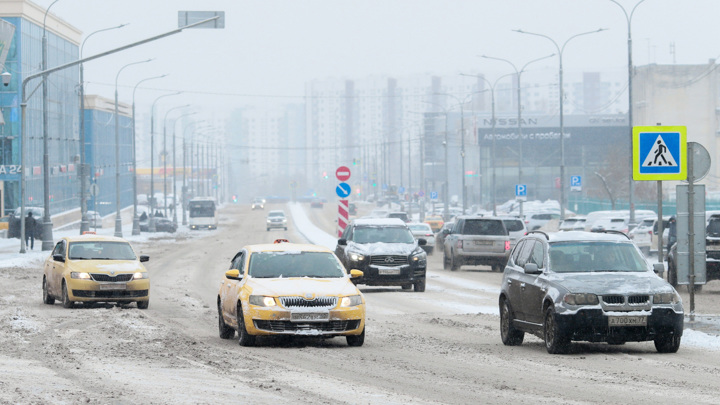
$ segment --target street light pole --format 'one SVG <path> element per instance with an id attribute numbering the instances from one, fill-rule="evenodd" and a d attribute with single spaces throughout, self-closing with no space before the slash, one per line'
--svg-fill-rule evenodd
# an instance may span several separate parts
<path id="1" fill-rule="evenodd" d="M 79 116 L 80 122 L 80 166 L 79 170 L 80 176 L 80 196 L 81 218 L 80 235 L 90 230 L 87 215 L 87 197 L 88 179 L 89 175 L 86 164 L 85 139 L 85 128 L 84 79 L 84 63 L 79 63 L 80 85 L 79 89 L 80 97 L 80 112 Z M 120 25 L 98 30 L 88 34 L 81 44 L 79 55 L 82 61 L 83 50 L 85 43 L 91 36 L 98 33 L 121 28 L 129 24 L 122 24 Z"/>
<path id="2" fill-rule="evenodd" d="M 646 0 L 641 0 L 633 7 L 629 15 L 626 10 L 621 4 L 614 0 L 608 0 L 619 6 L 625 15 L 627 22 L 627 34 L 628 56 L 628 114 L 629 134 L 628 138 L 629 142 L 629 151 L 632 151 L 633 115 L 633 73 L 632 50 L 631 21 L 635 11 L 638 6 Z M 632 229 L 636 224 L 634 201 L 634 186 L 632 170 L 629 170 L 628 182 L 629 204 L 630 216 L 629 225 Z M 629 168 L 632 168 L 633 162 L 633 158 L 632 153 L 629 153 Z"/>
<path id="3" fill-rule="evenodd" d="M 132 115 L 132 135 L 133 143 L 132 147 L 133 169 L 133 192 L 134 196 L 133 207 L 133 222 L 132 235 L 137 235 L 141 234 L 137 209 L 138 204 L 137 201 L 137 170 L 136 147 L 136 125 L 135 102 L 135 94 L 138 86 L 145 81 L 162 78 L 168 75 L 166 74 L 162 74 L 164 75 L 147 78 L 139 81 L 133 88 Z"/>
<path id="4" fill-rule="evenodd" d="M 163 159 L 163 199 L 164 206 L 163 208 L 164 216 L 166 219 L 168 215 L 167 210 L 167 154 L 167 144 L 166 140 L 167 118 L 170 112 L 178 109 L 185 108 L 189 106 L 189 104 L 185 104 L 187 105 L 177 106 L 172 108 L 166 111 L 163 122 L 163 149 L 162 153 Z M 173 126 L 175 123 L 173 121 Z"/>
<path id="5" fill-rule="evenodd" d="M 560 135 L 559 133 L 561 154 L 560 163 L 560 206 L 561 212 L 560 219 L 565 220 L 565 185 L 564 180 L 565 164 L 564 141 L 564 100 L 563 77 L 563 67 L 562 58 L 565 47 L 570 40 L 580 36 L 592 34 L 606 30 L 607 29 L 602 28 L 595 30 L 576 34 L 567 39 L 560 47 L 557 42 L 547 35 L 529 32 L 521 30 L 512 30 L 519 33 L 542 37 L 552 42 L 556 48 L 559 59 L 559 101 Z"/>
<path id="6" fill-rule="evenodd" d="M 177 226 L 177 196 L 176 183 L 177 185 L 176 174 L 177 169 L 176 160 L 176 147 L 175 143 L 176 137 L 175 133 L 176 123 L 180 118 L 186 117 L 192 115 L 197 114 L 197 112 L 193 112 L 184 114 L 176 118 L 176 119 L 173 123 L 172 149 L 173 163 L 173 174 L 172 178 L 173 184 L 173 224 Z M 184 167 L 183 169 L 183 177 L 184 175 Z"/>
<path id="7" fill-rule="evenodd" d="M 148 221 L 148 232 L 156 232 L 155 222 L 153 209 L 155 204 L 154 187 L 154 134 L 155 136 L 154 127 L 154 118 L 155 104 L 162 98 L 181 94 L 182 92 L 173 93 L 162 95 L 156 98 L 152 104 L 151 109 L 151 152 L 150 156 L 151 164 L 151 188 L 150 192 L 149 205 L 150 211 Z"/>
<path id="8" fill-rule="evenodd" d="M 53 249 L 52 225 L 50 215 L 49 180 L 49 154 L 48 115 L 48 98 L 47 81 L 48 73 L 42 74 L 42 108 L 43 130 L 43 165 L 44 211 L 42 239 L 42 244 L 41 249 L 45 251 Z M 42 71 L 47 71 L 47 48 L 46 19 L 50 8 L 60 0 L 55 0 L 47 7 L 43 20 L 42 53 Z M 24 249 L 21 249 L 21 253 L 24 253 Z M 21 221 L 26 221 L 22 217 Z"/>
<path id="9" fill-rule="evenodd" d="M 115 229 L 114 236 L 118 237 L 122 237 L 122 226 L 120 188 L 120 152 L 119 129 L 118 95 L 118 81 L 120 73 L 126 68 L 130 66 L 152 61 L 152 59 L 145 60 L 127 64 L 120 68 L 116 75 L 115 84 L 115 172 L 116 186 L 115 184 L 116 192 L 116 210 Z"/>
<path id="10" fill-rule="evenodd" d="M 552 57 L 556 54 L 553 54 L 529 61 L 519 70 L 518 70 L 514 63 L 506 59 L 482 55 L 483 58 L 502 61 L 510 64 L 515 71 L 517 78 L 517 105 L 518 117 L 517 121 L 518 129 L 518 143 L 519 149 L 518 172 L 518 184 L 522 184 L 523 174 L 523 160 L 522 127 L 522 115 L 521 92 L 521 75 L 527 66 L 535 62 Z M 495 194 L 494 187 L 495 189 L 494 180 L 495 175 L 493 172 L 493 209 L 494 215 L 496 215 Z M 522 218 L 523 215 L 523 202 L 520 200 L 519 207 L 519 213 Z M 494 129 L 495 127 L 495 123 L 494 112 L 493 115 L 493 142 L 495 137 Z M 493 92 L 493 112 L 494 110 L 494 90 Z M 493 157 L 495 152 L 493 143 Z"/>

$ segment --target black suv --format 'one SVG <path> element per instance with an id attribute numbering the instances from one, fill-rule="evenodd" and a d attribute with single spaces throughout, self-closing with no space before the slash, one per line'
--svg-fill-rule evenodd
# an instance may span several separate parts
<path id="1" fill-rule="evenodd" d="M 427 257 L 426 252 L 420 247 L 426 244 L 426 240 L 421 238 L 416 241 L 408 227 L 402 220 L 393 218 L 383 219 L 357 219 L 347 226 L 336 246 L 335 253 L 342 262 L 347 270 L 356 269 L 363 271 L 364 275 L 356 283 L 374 286 L 400 286 L 408 291 L 413 285 L 416 292 L 425 292 Z"/>

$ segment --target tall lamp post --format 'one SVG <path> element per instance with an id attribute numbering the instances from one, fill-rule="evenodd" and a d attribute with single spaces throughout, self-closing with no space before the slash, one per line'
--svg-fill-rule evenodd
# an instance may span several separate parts
<path id="1" fill-rule="evenodd" d="M 186 145 L 187 141 L 186 130 L 192 125 L 198 124 L 198 122 L 193 122 L 185 127 L 183 131 L 183 184 L 182 188 L 183 198 L 182 202 L 181 202 L 183 210 L 182 217 L 182 225 L 187 225 L 186 206 L 185 199 L 187 191 L 186 175 L 186 171 L 187 165 L 186 161 L 188 154 Z M 191 174 L 192 176 L 192 155 L 190 160 Z M 196 128 L 195 131 L 207 128 L 206 126 L 202 128 Z M 201 123 L 205 121 L 200 121 Z"/>
<path id="2" fill-rule="evenodd" d="M 167 73 L 162 75 L 148 78 L 140 80 L 133 88 L 132 109 L 132 135 L 133 143 L 132 147 L 133 169 L 133 192 L 134 196 L 133 205 L 133 222 L 132 235 L 139 235 L 140 233 L 139 217 L 137 211 L 137 205 L 138 207 L 137 198 L 138 193 L 137 190 L 137 169 L 136 146 L 136 126 L 135 103 L 135 96 L 138 86 L 145 81 L 157 79 L 167 76 Z"/>
<path id="3" fill-rule="evenodd" d="M 640 0 L 632 9 L 629 15 L 626 10 L 621 4 L 614 0 L 609 0 L 617 5 L 622 9 L 627 21 L 627 34 L 628 56 L 628 114 L 629 134 L 628 138 L 629 142 L 629 151 L 632 151 L 633 111 L 633 73 L 632 50 L 631 23 L 636 8 L 646 0 Z M 634 187 L 632 170 L 629 170 L 628 182 L 629 208 L 630 211 L 629 226 L 634 227 L 636 223 L 635 217 L 634 196 Z M 629 155 L 629 168 L 631 168 L 633 163 L 632 152 Z"/>
<path id="4" fill-rule="evenodd" d="M 130 66 L 152 61 L 152 59 L 148 59 L 143 61 L 133 62 L 125 65 L 118 70 L 115 81 L 115 172 L 116 186 L 115 184 L 116 192 L 116 210 L 115 229 L 114 236 L 118 237 L 122 237 L 122 226 L 120 188 L 120 151 L 119 128 L 118 96 L 118 81 L 120 73 L 126 68 Z"/>
<path id="5" fill-rule="evenodd" d="M 560 198 L 561 220 L 565 219 L 565 185 L 564 180 L 565 164 L 564 141 L 564 100 L 563 77 L 563 69 L 562 58 L 565 47 L 569 41 L 577 37 L 604 31 L 607 29 L 602 28 L 595 30 L 576 34 L 567 39 L 560 47 L 557 42 L 547 35 L 529 32 L 518 29 L 513 31 L 520 33 L 542 37 L 551 41 L 556 48 L 559 59 L 559 108 L 560 130 L 559 139 L 560 137 L 560 149 L 561 153 L 560 164 Z"/>
<path id="6" fill-rule="evenodd" d="M 197 114 L 197 112 L 191 112 L 179 116 L 173 123 L 172 147 L 173 171 L 172 182 L 173 180 L 173 186 L 172 190 L 173 194 L 173 202 L 172 200 L 173 208 L 173 224 L 177 226 L 177 196 L 176 183 L 177 185 L 176 174 L 177 169 L 176 160 L 176 147 L 175 140 L 176 142 L 175 128 L 176 122 L 181 118 Z M 183 170 L 184 173 L 184 167 Z"/>
<path id="7" fill-rule="evenodd" d="M 178 106 L 171 108 L 167 110 L 163 120 L 163 152 L 162 150 L 163 162 L 163 208 L 164 216 L 166 219 L 168 215 L 167 212 L 167 159 L 168 155 L 167 150 L 167 144 L 166 140 L 167 136 L 167 117 L 172 111 L 188 107 L 190 104 L 185 104 L 187 105 Z"/>
<path id="8" fill-rule="evenodd" d="M 87 216 L 87 201 L 88 175 L 89 175 L 86 164 L 85 139 L 85 123 L 84 112 L 85 108 L 84 103 L 84 63 L 79 63 L 80 85 L 79 89 L 80 97 L 80 112 L 79 116 L 80 122 L 80 185 L 80 196 L 81 218 L 80 235 L 89 230 L 89 224 Z M 129 24 L 122 24 L 120 25 L 98 30 L 91 33 L 86 36 L 81 45 L 78 58 L 83 59 L 83 49 L 86 41 L 93 35 L 98 33 L 121 28 Z"/>
<path id="9" fill-rule="evenodd" d="M 165 97 L 173 96 L 181 94 L 183 92 L 176 92 L 163 95 L 156 98 L 152 104 L 151 109 L 151 150 L 150 154 L 151 166 L 151 186 L 149 202 L 150 211 L 148 221 L 148 232 L 154 232 L 156 231 L 154 215 L 153 209 L 155 204 L 154 187 L 154 134 L 155 136 L 154 127 L 154 116 L 155 106 L 157 102 L 161 99 Z"/>
<path id="10" fill-rule="evenodd" d="M 517 102 L 518 120 L 517 118 L 518 132 L 519 157 L 518 164 L 518 184 L 522 184 L 523 172 L 523 157 L 522 134 L 522 115 L 521 92 L 521 75 L 527 66 L 535 62 L 549 58 L 556 54 L 553 54 L 529 61 L 519 70 L 518 70 L 514 63 L 506 59 L 482 55 L 483 58 L 497 60 L 505 62 L 511 65 L 514 70 L 517 77 Z M 495 173 L 493 170 L 493 212 L 496 216 L 495 183 Z M 523 204 L 520 200 L 519 209 L 519 213 L 522 218 L 523 215 Z M 495 134 L 493 134 L 493 160 L 495 156 L 494 144 L 495 138 Z M 495 128 L 495 118 L 493 113 L 493 128 Z M 493 112 L 494 110 L 494 94 L 493 96 Z"/>
<path id="11" fill-rule="evenodd" d="M 47 74 L 42 74 L 42 109 L 43 131 L 43 178 L 44 196 L 43 200 L 44 206 L 44 214 L 42 232 L 42 250 L 44 251 L 53 249 L 52 225 L 50 215 L 49 180 L 49 165 L 48 106 Z M 47 71 L 47 48 L 46 19 L 51 7 L 60 0 L 55 0 L 48 6 L 44 15 L 43 22 L 42 51 L 42 71 Z M 24 247 L 21 241 L 21 253 L 24 253 Z M 25 219 L 21 218 L 23 224 Z"/>

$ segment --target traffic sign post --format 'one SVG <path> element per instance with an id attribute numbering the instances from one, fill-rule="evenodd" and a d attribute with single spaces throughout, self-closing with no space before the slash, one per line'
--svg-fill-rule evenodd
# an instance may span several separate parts
<path id="1" fill-rule="evenodd" d="M 347 183 L 344 182 L 351 178 L 351 170 L 346 166 L 339 166 L 336 170 L 336 177 L 340 182 L 336 188 L 336 193 L 340 199 L 338 202 L 338 218 L 337 222 L 338 226 L 338 238 L 341 237 L 349 222 L 349 200 L 345 199 L 351 194 L 352 190 L 351 186 Z"/>
<path id="2" fill-rule="evenodd" d="M 515 185 L 515 191 L 516 201 L 526 201 L 527 199 L 527 186 L 524 184 L 519 184 Z"/>

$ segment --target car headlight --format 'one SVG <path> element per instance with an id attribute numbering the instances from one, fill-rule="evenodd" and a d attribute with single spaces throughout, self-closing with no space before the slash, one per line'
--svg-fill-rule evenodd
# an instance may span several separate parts
<path id="1" fill-rule="evenodd" d="M 681 302 L 681 298 L 677 292 L 668 292 L 666 293 L 660 293 L 654 294 L 653 299 L 653 304 L 675 304 Z"/>
<path id="2" fill-rule="evenodd" d="M 365 259 L 364 255 L 357 253 L 350 253 L 349 256 L 351 261 L 354 261 L 359 262 L 364 260 Z"/>
<path id="3" fill-rule="evenodd" d="M 133 280 L 142 279 L 147 279 L 149 278 L 149 274 L 146 272 L 135 272 L 133 275 Z"/>
<path id="4" fill-rule="evenodd" d="M 249 299 L 249 303 L 252 305 L 264 307 L 271 307 L 276 306 L 275 298 L 267 296 L 251 295 Z"/>
<path id="5" fill-rule="evenodd" d="M 74 279 L 83 279 L 88 280 L 91 278 L 89 273 L 85 272 L 71 272 L 71 278 Z"/>
<path id="6" fill-rule="evenodd" d="M 419 248 L 420 249 L 412 253 L 411 260 L 413 262 L 423 262 L 427 259 L 427 255 L 423 249 Z"/>
<path id="7" fill-rule="evenodd" d="M 341 307 L 348 307 L 357 306 L 362 304 L 362 297 L 359 295 L 353 295 L 355 296 L 351 296 L 343 297 L 340 304 Z"/>
<path id="8" fill-rule="evenodd" d="M 269 222 L 273 222 L 269 219 L 267 219 L 266 222 L 271 223 Z"/>
<path id="9" fill-rule="evenodd" d="M 599 303 L 598 297 L 594 294 L 584 293 L 576 293 L 574 294 L 565 294 L 563 301 L 570 305 L 595 305 Z"/>

